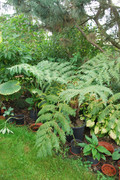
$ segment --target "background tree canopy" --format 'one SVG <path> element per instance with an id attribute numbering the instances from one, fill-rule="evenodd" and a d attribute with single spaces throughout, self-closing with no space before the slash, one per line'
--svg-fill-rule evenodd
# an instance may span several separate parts
<path id="1" fill-rule="evenodd" d="M 108 42 L 117 48 L 120 49 L 120 8 L 119 6 L 115 6 L 111 0 L 93 0 L 95 1 L 89 0 L 44 0 L 46 1 L 40 0 L 33 0 L 29 1 L 23 0 L 8 0 L 9 3 L 14 5 L 16 8 L 18 12 L 23 12 L 29 15 L 37 16 L 40 20 L 42 22 L 42 26 L 49 30 L 53 32 L 58 31 L 56 32 L 60 32 L 64 29 L 63 28 L 69 26 L 67 27 L 73 26 L 77 28 L 82 34 L 90 43 L 101 51 L 103 52 L 104 51 L 97 42 L 95 36 L 92 37 L 92 38 L 87 35 L 84 30 L 84 27 L 89 20 L 90 20 L 95 23 L 96 27 L 98 28 L 101 35 L 104 39 L 107 43 Z M 104 18 L 104 23 L 100 20 L 103 20 Z"/>

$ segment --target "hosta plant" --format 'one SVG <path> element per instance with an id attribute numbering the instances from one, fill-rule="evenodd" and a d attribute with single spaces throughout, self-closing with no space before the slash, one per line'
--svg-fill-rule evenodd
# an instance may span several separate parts
<path id="1" fill-rule="evenodd" d="M 102 100 L 95 100 L 95 99 L 89 104 L 87 110 L 88 108 L 88 114 L 86 114 L 87 118 L 87 121 L 86 126 L 91 128 L 91 132 L 95 132 L 94 133 L 99 135 L 99 136 L 103 135 L 107 135 L 107 134 L 114 140 L 115 140 L 118 145 L 120 145 L 120 120 L 119 122 L 120 116 L 120 102 L 119 104 L 120 97 L 120 93 L 117 93 L 115 94 L 109 98 L 105 106 Z"/>
<path id="2" fill-rule="evenodd" d="M 89 144 L 85 143 L 79 143 L 79 146 L 83 147 L 83 152 L 85 156 L 91 155 L 93 158 L 93 159 L 97 159 L 99 161 L 101 158 L 105 160 L 106 158 L 105 159 L 105 154 L 107 155 L 111 155 L 111 154 L 105 147 L 101 146 L 98 145 L 98 140 L 96 136 L 94 135 L 96 134 L 92 134 L 92 138 L 91 138 L 87 136 L 85 136 L 85 137 Z"/>

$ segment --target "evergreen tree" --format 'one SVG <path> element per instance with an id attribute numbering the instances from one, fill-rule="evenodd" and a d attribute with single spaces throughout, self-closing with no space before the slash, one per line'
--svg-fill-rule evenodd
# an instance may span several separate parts
<path id="1" fill-rule="evenodd" d="M 98 45 L 94 34 L 86 35 L 84 31 L 84 27 L 86 23 L 90 20 L 94 21 L 104 39 L 104 40 L 109 42 L 114 46 L 120 49 L 120 8 L 119 6 L 115 6 L 112 2 L 112 0 L 93 0 L 95 1 L 89 0 L 30 0 L 32 1 L 24 0 L 8 0 L 9 3 L 14 5 L 16 8 L 18 12 L 23 12 L 31 15 L 36 16 L 41 20 L 43 26 L 47 29 L 53 32 L 56 31 L 61 31 L 63 27 L 70 26 L 75 26 L 91 44 L 97 48 L 101 51 L 104 52 L 102 48 Z M 105 23 L 101 25 L 100 20 L 104 18 Z M 108 34 L 108 30 L 109 30 L 111 29 L 110 34 Z M 115 30 L 112 29 L 114 28 Z"/>

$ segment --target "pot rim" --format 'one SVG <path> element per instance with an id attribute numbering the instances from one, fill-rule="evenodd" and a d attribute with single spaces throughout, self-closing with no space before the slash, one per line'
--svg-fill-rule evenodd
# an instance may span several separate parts
<path id="1" fill-rule="evenodd" d="M 78 147 L 74 146 L 74 141 L 79 142 L 77 143 L 81 143 L 84 142 L 79 139 L 72 139 L 70 143 L 72 147 L 76 147 L 76 148 Z M 79 146 L 79 148 L 83 149 L 82 148 L 82 147 Z"/>
<path id="2" fill-rule="evenodd" d="M 109 164 L 106 164 L 102 165 L 101 169 L 104 174 L 110 176 L 114 176 L 116 173 L 116 169 L 113 165 Z M 112 171 L 110 175 L 109 173 L 110 172 L 106 173 L 108 171 L 108 167 L 110 171 L 112 168 L 113 173 Z M 106 169 L 103 168 L 107 167 L 106 168 Z"/>
<path id="3" fill-rule="evenodd" d="M 84 124 L 82 126 L 78 127 L 72 127 L 72 129 L 80 129 L 86 126 L 86 122 L 84 122 Z"/>
<path id="4" fill-rule="evenodd" d="M 80 156 L 80 153 L 78 154 L 73 153 L 71 150 L 71 148 L 69 149 L 70 151 L 70 153 L 76 156 Z"/>

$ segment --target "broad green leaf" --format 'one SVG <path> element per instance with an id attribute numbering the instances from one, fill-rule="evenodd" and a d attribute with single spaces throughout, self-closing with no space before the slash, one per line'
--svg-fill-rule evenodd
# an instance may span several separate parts
<path id="1" fill-rule="evenodd" d="M 92 143 L 92 139 L 90 138 L 86 135 L 85 136 L 86 140 L 90 143 Z"/>
<path id="2" fill-rule="evenodd" d="M 88 145 L 87 144 L 84 148 L 83 153 L 86 153 L 90 151 L 91 149 L 92 148 Z"/>
<path id="3" fill-rule="evenodd" d="M 97 151 L 94 147 L 92 150 L 92 154 L 95 159 L 96 157 Z"/>
<path id="4" fill-rule="evenodd" d="M 26 100 L 25 100 L 27 103 L 32 105 L 33 104 L 34 104 L 33 98 L 26 98 Z"/>
<path id="5" fill-rule="evenodd" d="M 101 154 L 101 158 L 104 160 L 106 160 L 106 159 L 105 155 Z"/>
<path id="6" fill-rule="evenodd" d="M 79 146 L 84 147 L 86 146 L 86 143 L 78 143 Z"/>
<path id="7" fill-rule="evenodd" d="M 98 153 L 97 151 L 95 159 L 96 158 L 99 162 L 100 160 L 100 156 L 101 158 L 99 151 Z"/>
<path id="8" fill-rule="evenodd" d="M 99 152 L 104 153 L 107 155 L 111 155 L 111 154 L 106 148 L 102 146 L 98 146 L 97 149 Z"/>
<path id="9" fill-rule="evenodd" d="M 21 86 L 19 85 L 19 81 L 14 80 L 10 80 L 10 81 L 0 84 L 0 94 L 3 95 L 9 95 L 13 94 L 17 92 L 21 89 Z"/>
<path id="10" fill-rule="evenodd" d="M 114 153 L 113 151 L 112 158 L 114 160 L 119 160 L 120 159 L 120 155 L 119 151 L 115 151 Z"/>
<path id="11" fill-rule="evenodd" d="M 96 136 L 94 135 L 96 134 L 92 134 L 92 140 L 93 144 L 97 146 L 98 144 L 98 140 Z"/>

